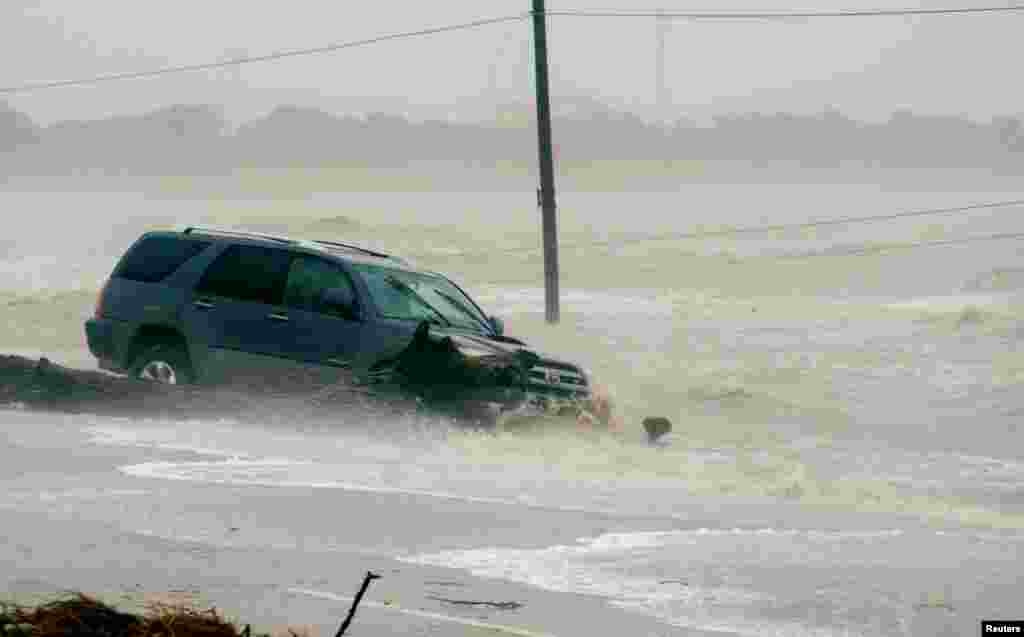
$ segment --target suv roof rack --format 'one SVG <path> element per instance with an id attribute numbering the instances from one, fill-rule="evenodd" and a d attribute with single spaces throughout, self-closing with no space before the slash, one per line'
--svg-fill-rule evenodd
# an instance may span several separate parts
<path id="1" fill-rule="evenodd" d="M 349 249 L 364 253 L 373 256 L 404 262 L 404 259 L 388 254 L 355 245 L 333 241 L 319 240 L 314 240 L 313 243 Z"/>
<path id="2" fill-rule="evenodd" d="M 333 241 L 321 240 L 306 241 L 280 236 L 246 231 L 197 226 L 189 226 L 182 230 L 184 234 L 200 233 L 225 235 L 265 239 L 293 245 L 302 245 L 317 244 L 348 249 L 372 256 L 393 260 L 403 263 L 407 262 L 403 259 L 392 255 L 369 249 L 356 245 Z"/>
<path id="3" fill-rule="evenodd" d="M 286 237 L 243 231 L 208 227 L 188 226 L 183 230 L 183 234 L 199 233 L 224 235 L 265 239 L 285 243 L 295 243 L 295 241 Z"/>

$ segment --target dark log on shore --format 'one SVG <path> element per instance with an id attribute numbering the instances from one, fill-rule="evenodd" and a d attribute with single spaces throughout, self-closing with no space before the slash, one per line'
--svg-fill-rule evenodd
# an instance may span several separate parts
<path id="1" fill-rule="evenodd" d="M 372 391 L 368 388 L 343 384 L 328 385 L 313 376 L 292 375 L 261 384 L 252 379 L 229 387 L 174 386 L 148 382 L 101 372 L 67 368 L 53 363 L 45 358 L 33 360 L 18 356 L 0 355 L 0 405 L 20 405 L 27 409 L 112 416 L 181 419 L 228 417 L 261 422 L 338 421 L 340 417 L 377 417 L 412 413 L 416 411 L 415 401 L 397 394 Z"/>

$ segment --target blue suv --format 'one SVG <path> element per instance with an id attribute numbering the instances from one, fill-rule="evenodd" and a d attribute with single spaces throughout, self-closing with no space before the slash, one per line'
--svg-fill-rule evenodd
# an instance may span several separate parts
<path id="1" fill-rule="evenodd" d="M 235 231 L 192 227 L 179 231 L 146 232 L 124 254 L 100 293 L 94 316 L 84 324 L 88 345 L 101 368 L 154 382 L 211 385 L 303 374 L 325 383 L 361 383 L 392 380 L 425 400 L 466 400 L 512 410 L 534 407 L 544 409 L 585 402 L 591 394 L 587 376 L 578 365 L 536 353 L 520 340 L 504 335 L 502 321 L 487 315 L 467 293 L 445 276 L 415 267 L 404 259 L 344 243 L 306 240 Z"/>

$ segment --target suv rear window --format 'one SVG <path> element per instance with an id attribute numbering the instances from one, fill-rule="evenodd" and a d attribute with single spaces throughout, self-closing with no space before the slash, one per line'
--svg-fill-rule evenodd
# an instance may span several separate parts
<path id="1" fill-rule="evenodd" d="M 159 283 L 179 269 L 184 263 L 210 246 L 209 242 L 182 239 L 174 237 L 148 237 L 138 242 L 125 256 L 113 274 L 113 276 L 146 283 Z"/>

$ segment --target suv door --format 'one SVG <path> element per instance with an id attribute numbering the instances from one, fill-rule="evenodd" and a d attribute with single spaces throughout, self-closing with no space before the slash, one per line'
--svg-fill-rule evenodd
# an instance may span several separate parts
<path id="1" fill-rule="evenodd" d="M 209 266 L 194 288 L 191 299 L 183 314 L 183 322 L 193 350 L 192 355 L 198 380 L 205 382 L 235 381 L 273 373 L 285 363 L 291 363 L 288 344 L 292 337 L 287 314 L 282 305 L 290 257 L 287 251 L 260 246 L 234 245 L 224 250 Z"/>
<path id="2" fill-rule="evenodd" d="M 320 370 L 325 380 L 334 381 L 350 377 L 365 336 L 365 310 L 358 301 L 356 288 L 349 274 L 338 264 L 317 256 L 306 254 L 293 254 L 286 282 L 284 304 L 287 309 L 292 331 L 290 354 L 299 364 L 322 366 L 334 371 Z M 353 306 L 345 307 L 333 306 L 324 301 L 324 293 L 329 289 L 344 288 L 347 297 L 354 300 Z"/>

